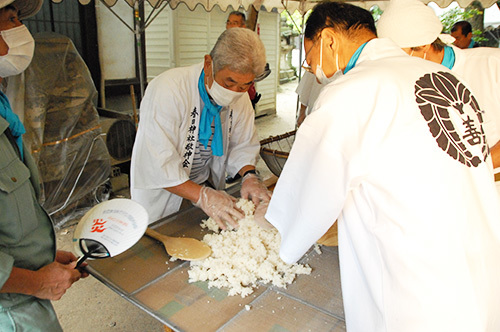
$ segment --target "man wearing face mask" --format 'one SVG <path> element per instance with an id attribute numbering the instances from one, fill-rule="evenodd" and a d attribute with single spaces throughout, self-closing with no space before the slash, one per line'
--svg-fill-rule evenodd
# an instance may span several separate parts
<path id="1" fill-rule="evenodd" d="M 307 20 L 304 43 L 308 63 L 318 78 L 332 78 L 340 69 L 343 74 L 323 88 L 311 114 L 307 117 L 297 132 L 294 144 L 273 194 L 265 217 L 281 234 L 280 257 L 289 264 L 299 260 L 337 219 L 341 283 L 347 332 L 460 331 L 500 331 L 500 223 L 500 209 L 487 142 L 481 128 L 482 114 L 473 94 L 445 66 L 406 55 L 391 39 L 377 38 L 372 14 L 360 7 L 340 2 L 326 2 L 316 6 Z"/>
<path id="2" fill-rule="evenodd" d="M 23 144 L 24 126 L 12 110 L 6 96 L 0 92 L 0 331 L 62 331 L 50 301 L 59 299 L 71 285 L 81 277 L 87 276 L 76 269 L 76 258 L 72 253 L 55 250 L 55 235 L 50 218 L 37 201 L 40 192 L 38 173 L 36 165 Z M 42 5 L 42 0 L 0 0 L 0 78 L 16 75 L 24 71 L 31 61 L 35 42 L 26 27 L 19 20 L 36 14 Z"/>
<path id="3" fill-rule="evenodd" d="M 236 227 L 235 219 L 242 218 L 242 213 L 234 206 L 235 198 L 222 191 L 225 183 L 225 171 L 232 177 L 237 173 L 243 177 L 241 192 L 241 197 L 252 199 L 256 205 L 269 200 L 270 194 L 255 173 L 255 167 L 260 147 L 254 123 L 254 113 L 247 92 L 255 77 L 262 73 L 266 64 L 264 47 L 257 34 L 247 29 L 227 29 L 218 39 L 209 56 L 205 55 L 204 62 L 188 67 L 170 69 L 150 82 L 141 105 L 141 118 L 132 155 L 131 172 L 131 190 L 132 198 L 147 208 L 151 223 L 179 210 L 184 199 L 197 205 L 218 223 L 224 230 L 227 223 Z"/>

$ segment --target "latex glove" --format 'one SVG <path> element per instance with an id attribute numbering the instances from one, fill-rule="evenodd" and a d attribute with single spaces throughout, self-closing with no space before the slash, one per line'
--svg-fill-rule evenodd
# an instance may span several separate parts
<path id="1" fill-rule="evenodd" d="M 204 187 L 201 188 L 199 199 L 195 205 L 195 206 L 199 207 L 210 217 L 215 220 L 221 229 L 226 229 L 226 223 L 236 228 L 239 224 L 234 220 L 244 219 L 244 214 L 240 210 L 236 208 L 235 204 L 237 200 L 235 198 L 223 191 L 215 190 L 209 187 Z"/>
<path id="2" fill-rule="evenodd" d="M 275 227 L 265 219 L 265 215 L 267 211 L 269 205 L 269 201 L 265 201 L 267 202 L 261 202 L 256 208 L 254 214 L 254 220 L 257 225 L 264 229 L 271 229 Z"/>
<path id="3" fill-rule="evenodd" d="M 244 199 L 251 199 L 257 208 L 260 202 L 269 202 L 271 197 L 271 193 L 257 175 L 251 173 L 244 176 L 242 181 L 241 196 Z"/>

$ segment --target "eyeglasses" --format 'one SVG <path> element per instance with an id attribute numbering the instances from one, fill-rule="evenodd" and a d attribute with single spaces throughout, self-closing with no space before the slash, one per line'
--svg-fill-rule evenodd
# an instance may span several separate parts
<path id="1" fill-rule="evenodd" d="M 307 63 L 307 58 L 309 54 L 315 46 L 318 40 L 315 40 L 313 44 L 309 50 L 306 54 L 304 59 L 301 65 L 302 68 L 306 71 L 314 74 L 314 73 L 311 66 Z"/>
<path id="2" fill-rule="evenodd" d="M 306 61 L 306 58 L 305 58 L 302 63 L 301 67 L 306 71 L 310 73 L 314 73 L 311 66 L 308 65 Z"/>

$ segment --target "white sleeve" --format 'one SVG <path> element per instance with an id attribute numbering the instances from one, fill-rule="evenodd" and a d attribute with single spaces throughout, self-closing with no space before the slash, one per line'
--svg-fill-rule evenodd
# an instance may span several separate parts
<path id="1" fill-rule="evenodd" d="M 312 86 L 316 79 L 315 75 L 311 73 L 306 71 L 302 77 L 302 78 L 296 90 L 297 95 L 298 93 L 300 103 L 306 106 L 309 106 L 311 90 Z"/>
<path id="2" fill-rule="evenodd" d="M 312 84 L 309 97 L 309 103 L 306 115 L 308 115 L 313 111 L 313 107 L 316 101 L 317 100 L 322 88 L 324 86 L 316 81 L 315 80 Z"/>
<path id="3" fill-rule="evenodd" d="M 179 88 L 172 80 L 164 78 L 151 82 L 141 103 L 140 112 L 141 118 L 133 152 L 131 169 L 133 182 L 132 187 L 139 189 L 158 189 L 182 184 L 190 178 L 182 165 L 180 142 L 184 141 L 186 133 L 180 131 L 182 124 L 190 110 L 185 109 L 190 97 L 186 92 L 180 93 Z"/>
<path id="4" fill-rule="evenodd" d="M 279 231 L 282 239 L 280 253 L 281 258 L 288 263 L 296 262 L 329 228 L 340 214 L 352 183 L 363 171 L 356 165 L 364 165 L 355 161 L 359 153 L 361 137 L 357 117 L 341 115 L 352 113 L 348 103 L 339 102 L 339 99 L 330 99 L 328 103 L 323 103 L 322 107 L 305 119 L 298 131 L 291 152 L 275 188 L 266 217 Z M 336 112 L 332 112 L 334 104 Z"/>

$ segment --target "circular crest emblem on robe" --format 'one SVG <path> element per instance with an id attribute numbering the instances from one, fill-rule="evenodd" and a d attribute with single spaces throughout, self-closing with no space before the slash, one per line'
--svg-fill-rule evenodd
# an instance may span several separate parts
<path id="1" fill-rule="evenodd" d="M 416 83 L 415 89 L 416 101 L 432 135 L 441 149 L 454 159 L 469 167 L 478 165 L 487 158 L 490 152 L 482 126 L 483 120 L 482 113 L 476 100 L 469 90 L 454 76 L 447 72 L 438 72 L 424 75 Z"/>

